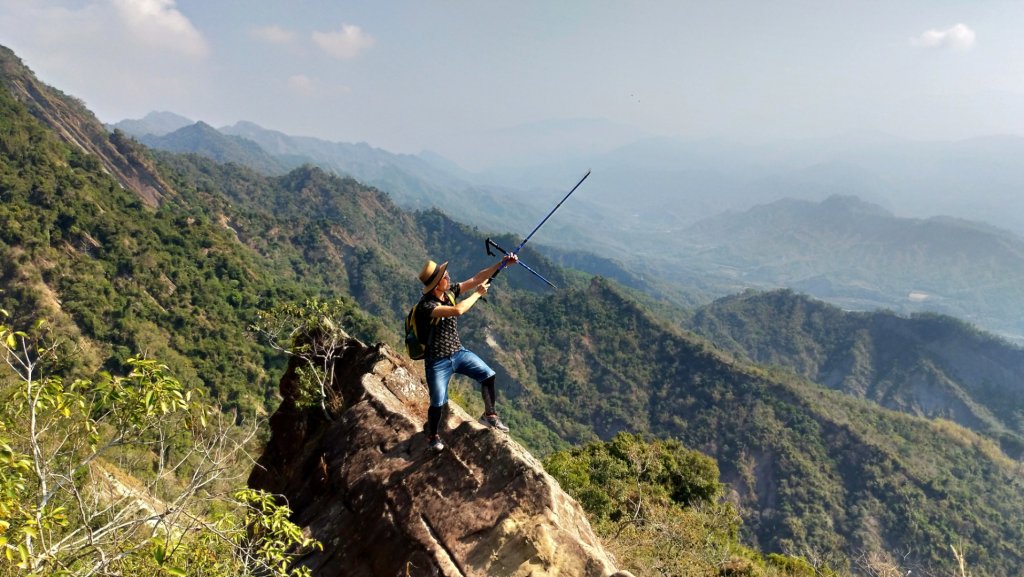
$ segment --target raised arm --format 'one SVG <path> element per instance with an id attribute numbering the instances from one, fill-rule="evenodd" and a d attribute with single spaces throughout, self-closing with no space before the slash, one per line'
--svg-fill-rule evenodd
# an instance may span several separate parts
<path id="1" fill-rule="evenodd" d="M 434 308 L 430 314 L 434 318 L 460 316 L 470 310 L 480 298 L 486 294 L 489 288 L 489 279 L 504 265 L 510 266 L 518 263 L 518 257 L 514 254 L 505 257 L 490 267 L 482 270 L 471 278 L 461 283 L 461 294 L 471 293 L 455 305 L 441 305 Z"/>
<path id="2" fill-rule="evenodd" d="M 485 282 L 475 287 L 474 292 L 454 305 L 441 305 L 434 308 L 431 312 L 431 318 L 455 317 L 460 316 L 468 312 L 482 296 L 486 295 L 489 285 L 490 284 Z"/>
<path id="3" fill-rule="evenodd" d="M 471 278 L 466 280 L 461 283 L 461 290 L 465 293 L 473 290 L 489 280 L 503 265 L 508 266 L 512 266 L 518 262 L 518 256 L 513 253 L 504 257 L 493 265 L 479 272 Z"/>

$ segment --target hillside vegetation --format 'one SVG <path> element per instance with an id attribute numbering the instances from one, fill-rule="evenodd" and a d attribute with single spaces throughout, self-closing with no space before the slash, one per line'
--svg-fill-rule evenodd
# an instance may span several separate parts
<path id="1" fill-rule="evenodd" d="M 522 308 L 510 324 L 497 356 L 525 383 L 536 383 L 512 402 L 529 410 L 563 439 L 577 443 L 627 430 L 673 438 L 716 458 L 752 538 L 765 550 L 857 558 L 858 552 L 912 550 L 906 562 L 924 571 L 948 565 L 947 546 L 970 534 L 981 568 L 999 573 L 1021 564 L 1018 545 L 1024 537 L 1013 508 L 1024 504 L 1019 463 L 1007 457 L 994 441 L 944 420 L 930 421 L 885 409 L 874 403 L 816 385 L 786 370 L 768 370 L 742 362 L 704 341 L 659 321 L 620 289 L 596 278 L 586 290 L 565 291 Z"/>
<path id="2" fill-rule="evenodd" d="M 686 317 L 684 310 L 653 314 L 649 300 L 612 281 L 557 266 L 540 254 L 526 249 L 522 257 L 562 288 L 553 293 L 516 269 L 502 274 L 488 300 L 464 319 L 465 342 L 497 365 L 503 415 L 514 427 L 513 436 L 542 456 L 626 432 L 676 440 L 717 460 L 726 497 L 741 514 L 744 541 L 767 552 L 825 559 L 838 569 L 851 569 L 864 554 L 902 561 L 917 573 L 951 572 L 950 544 L 969 539 L 968 560 L 982 574 L 1011 574 L 1024 564 L 1024 496 L 1019 465 L 992 438 L 1009 447 L 1019 433 L 1017 398 L 1007 380 L 1001 407 L 988 403 L 985 377 L 978 386 L 961 385 L 981 423 L 976 432 L 895 403 L 912 415 L 880 407 L 875 396 L 820 386 L 810 363 L 794 364 L 798 370 L 762 368 L 746 360 L 755 356 L 735 343 L 728 352 L 668 321 Z M 383 192 L 306 165 L 276 178 L 191 155 L 152 152 L 116 133 L 110 137 L 138 172 L 157 167 L 150 180 L 163 186 L 160 196 L 147 196 L 104 167 L 108 161 L 70 142 L 59 128 L 59 115 L 43 114 L 52 99 L 26 100 L 31 91 L 0 90 L 0 307 L 10 312 L 10 327 L 30 326 L 38 318 L 50 318 L 55 333 L 77 344 L 78 351 L 56 368 L 61 376 L 94 375 L 99 369 L 125 375 L 136 352 L 164 361 L 187 387 L 207 391 L 212 399 L 245 415 L 272 409 L 283 359 L 247 331 L 262 310 L 315 297 L 341 299 L 345 329 L 365 340 L 398 343 L 399 321 L 421 292 L 415 275 L 426 258 L 451 261 L 453 278 L 466 278 L 493 261 L 482 250 L 486 232 L 461 224 L 437 210 L 412 213 L 399 209 Z M 962 366 L 982 367 L 994 350 L 982 339 L 950 332 L 940 348 Z M 895 353 L 915 330 L 893 327 L 956 323 L 947 319 L 923 318 L 880 323 L 876 342 Z M 828 332 L 807 332 L 807 350 L 841 353 L 844 347 L 828 342 Z M 477 396 L 460 380 L 454 397 L 473 411 Z M 891 363 L 894 367 L 916 366 L 912 357 Z M 515 246 L 514 237 L 496 237 L 503 246 Z M 92 117 L 73 119 L 78 126 L 96 122 Z"/>
<path id="3" fill-rule="evenodd" d="M 697 310 L 688 326 L 720 347 L 741 354 L 759 364 L 785 367 L 822 385 L 910 414 L 950 420 L 999 441 L 1008 454 L 1019 460 L 1024 454 L 1024 390 L 1020 386 L 1020 375 L 1024 373 L 1024 351 L 953 318 L 925 313 L 907 319 L 890 312 L 849 312 L 788 290 L 768 293 L 750 292 L 726 298 Z"/>
<path id="4" fill-rule="evenodd" d="M 895 195 L 891 183 L 862 167 L 840 161 L 815 164 L 785 176 L 790 167 L 811 161 L 781 152 L 780 167 L 748 162 L 766 152 L 731 150 L 721 144 L 684 145 L 665 139 L 631 145 L 595 160 L 602 178 L 588 182 L 587 193 L 573 199 L 573 215 L 545 233 L 559 246 L 599 253 L 646 280 L 639 287 L 685 307 L 749 288 L 790 287 L 847 308 L 863 310 L 885 307 L 904 313 L 935 312 L 954 315 L 1022 342 L 1024 330 L 1018 321 L 1024 304 L 1020 271 L 1024 269 L 1024 241 L 1019 235 L 978 222 L 946 217 L 902 218 L 861 198 L 926 205 L 943 201 L 927 197 L 931 188 L 909 188 Z M 146 144 L 177 152 L 194 152 L 219 161 L 232 161 L 269 174 L 308 162 L 335 174 L 351 176 L 388 192 L 400 206 L 418 208 L 458 206 L 460 220 L 511 230 L 530 230 L 533 215 L 546 211 L 546 190 L 553 182 L 570 182 L 574 169 L 545 166 L 503 174 L 497 181 L 518 183 L 522 190 L 472 183 L 473 176 L 447 163 L 432 162 L 423 156 L 397 155 L 365 145 L 329 142 L 283 134 L 243 122 L 216 131 L 201 122 L 162 137 L 144 136 Z M 886 171 L 926 170 L 914 180 L 932 180 L 942 173 L 941 187 L 964 177 L 948 167 L 962 163 L 971 170 L 995 171 L 1009 182 L 1021 179 L 1009 160 L 1020 140 L 970 141 L 918 154 L 943 156 L 943 160 L 912 161 L 909 168 L 886 158 Z M 984 201 L 959 205 L 962 214 L 989 213 L 991 222 L 1006 222 L 998 209 L 1013 202 L 984 188 L 973 191 Z M 833 142 L 821 150 L 802 150 L 807 158 L 838 153 Z M 588 263 L 587 258 L 570 250 L 561 260 L 571 265 Z M 738 156 L 733 175 L 722 172 L 729 154 Z M 893 149 L 885 156 L 900 156 L 908 151 Z"/>

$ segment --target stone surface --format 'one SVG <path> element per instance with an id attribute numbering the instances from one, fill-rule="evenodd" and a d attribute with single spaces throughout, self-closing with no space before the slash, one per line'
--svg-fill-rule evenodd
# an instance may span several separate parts
<path id="1" fill-rule="evenodd" d="M 271 418 L 271 438 L 249 480 L 250 486 L 281 494 L 292 508 L 294 521 L 325 546 L 300 560 L 318 576 L 374 577 L 385 576 L 607 576 L 617 573 L 610 556 L 603 549 L 580 508 L 543 469 L 539 461 L 507 435 L 485 427 L 452 403 L 442 431 L 447 448 L 437 455 L 428 450 L 423 428 L 429 398 L 416 366 L 386 346 L 367 347 L 353 338 L 346 342 L 335 371 L 335 391 L 339 394 L 328 417 L 320 407 L 298 410 L 290 399 L 296 385 L 295 362 L 281 379 L 282 405 Z"/>

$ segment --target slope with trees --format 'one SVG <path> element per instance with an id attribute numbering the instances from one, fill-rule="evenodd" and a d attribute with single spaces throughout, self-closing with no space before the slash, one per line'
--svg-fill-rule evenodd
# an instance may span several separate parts
<path id="1" fill-rule="evenodd" d="M 784 366 L 826 387 L 867 399 L 892 409 L 932 418 L 946 418 L 1000 442 L 1009 455 L 1019 459 L 1024 453 L 1024 392 L 1019 383 L 1019 375 L 1024 373 L 1024 350 L 950 317 L 928 314 L 901 317 L 891 312 L 847 312 L 825 303 L 786 290 L 766 293 L 749 292 L 725 298 L 697 310 L 688 326 L 724 349 L 740 354 L 759 364 Z"/>
<path id="2" fill-rule="evenodd" d="M 659 321 L 624 291 L 597 279 L 586 290 L 571 290 L 521 307 L 503 332 L 499 358 L 530 387 L 514 400 L 572 444 L 609 437 L 623 430 L 675 438 L 716 458 L 746 521 L 747 533 L 765 550 L 813 556 L 837 555 L 852 560 L 859 555 L 912 550 L 907 562 L 925 571 L 949 566 L 948 544 L 971 539 L 977 568 L 1001 574 L 1022 562 L 1017 553 L 1024 538 L 1015 508 L 1024 503 L 1018 462 L 1008 457 L 995 442 L 945 420 L 931 421 L 883 409 L 873 403 L 818 386 L 785 370 L 767 370 L 742 362 L 704 341 Z"/>
<path id="3" fill-rule="evenodd" d="M 158 167 L 166 191 L 151 205 L 102 170 L 100 160 L 64 138 L 7 91 L 0 91 L 0 195 L 1 307 L 10 311 L 13 326 L 26 326 L 39 317 L 52 317 L 55 330 L 80 346 L 81 354 L 61 374 L 85 377 L 105 368 L 113 374 L 126 374 L 136 352 L 161 358 L 188 388 L 207 389 L 215 400 L 253 411 L 274 403 L 273 376 L 282 363 L 273 350 L 245 333 L 261 309 L 314 296 L 342 298 L 357 336 L 397 343 L 399 320 L 420 292 L 414 277 L 426 257 L 450 259 L 468 276 L 492 260 L 483 253 L 483 233 L 436 212 L 406 213 L 379 191 L 307 166 L 276 178 L 194 156 L 162 154 L 138 157 L 141 163 Z M 989 440 L 947 421 L 931 421 L 882 409 L 874 403 L 824 388 L 784 371 L 768 371 L 736 359 L 657 317 L 636 295 L 614 283 L 557 267 L 529 249 L 522 255 L 564 289 L 551 294 L 519 271 L 504 273 L 488 304 L 466 319 L 467 343 L 495 359 L 508 400 L 502 403 L 518 437 L 541 454 L 629 431 L 679 440 L 716 458 L 732 498 L 746 518 L 746 537 L 772 552 L 892 555 L 908 546 L 920 568 L 948 567 L 947 545 L 966 535 L 974 544 L 970 560 L 981 572 L 1006 573 L 1023 563 L 1024 537 L 1018 514 L 1024 507 L 1018 465 Z M 462 384 L 454 391 L 473 403 Z"/>

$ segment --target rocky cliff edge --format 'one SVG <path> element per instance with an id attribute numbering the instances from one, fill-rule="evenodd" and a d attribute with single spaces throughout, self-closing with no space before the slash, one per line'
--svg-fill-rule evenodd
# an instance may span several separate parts
<path id="1" fill-rule="evenodd" d="M 317 576 L 534 576 L 627 576 L 616 572 L 610 555 L 604 551 L 580 508 L 543 469 L 539 461 L 507 435 L 482 426 L 452 402 L 443 430 L 447 448 L 437 455 L 428 450 L 423 428 L 429 396 L 417 366 L 385 345 L 369 346 L 349 338 L 336 356 L 332 400 L 326 412 L 319 407 L 299 408 L 295 402 L 298 361 L 294 359 L 280 382 L 283 403 L 270 419 L 271 437 L 249 480 L 249 486 L 282 495 L 292 509 L 292 520 L 323 545 L 323 550 L 309 553 L 299 561 Z"/>

